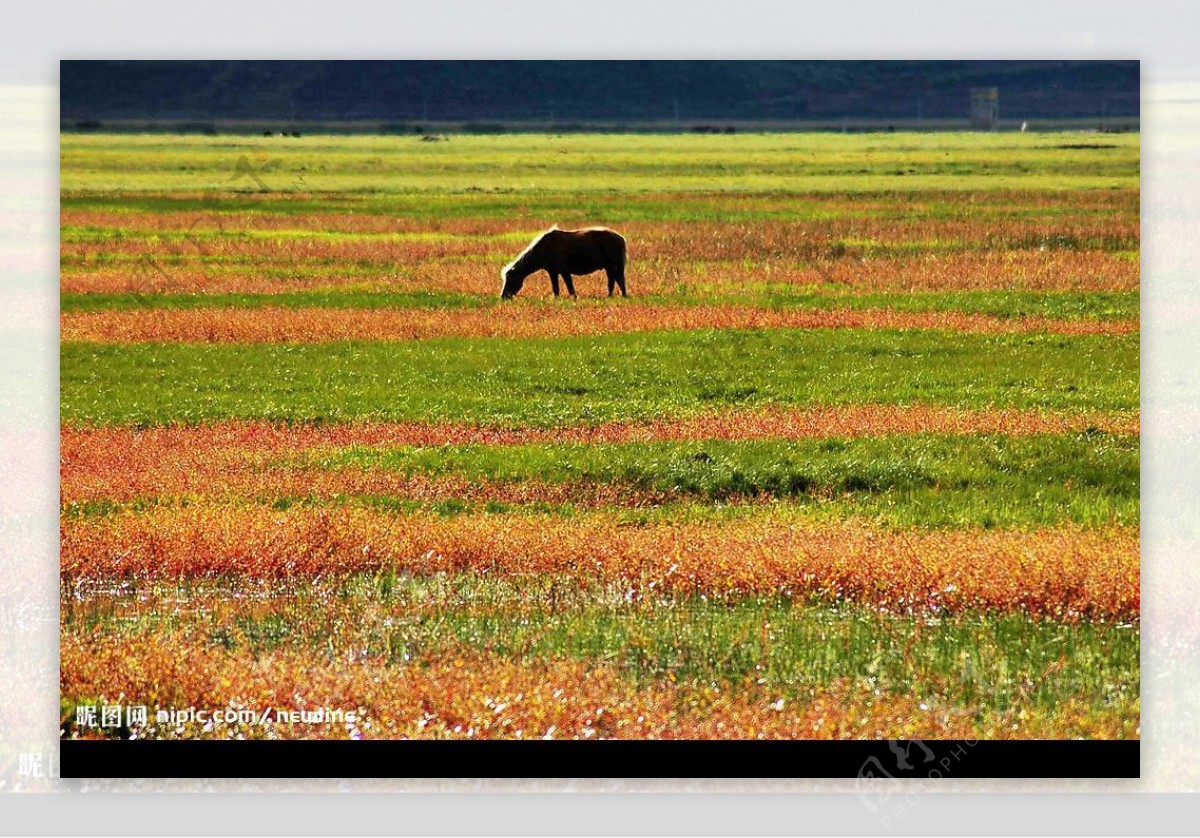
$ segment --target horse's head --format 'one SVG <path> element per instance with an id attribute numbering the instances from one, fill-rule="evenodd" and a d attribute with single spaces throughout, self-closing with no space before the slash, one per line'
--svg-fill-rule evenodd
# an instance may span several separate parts
<path id="1" fill-rule="evenodd" d="M 501 296 L 504 300 L 516 295 L 522 288 L 525 280 L 528 276 L 545 266 L 544 261 L 539 252 L 544 250 L 543 244 L 549 231 L 536 238 L 511 262 L 501 270 L 501 274 L 503 282 Z"/>
<path id="2" fill-rule="evenodd" d="M 501 273 L 503 281 L 501 295 L 502 299 L 508 299 L 513 297 L 520 291 L 523 286 L 525 279 L 517 270 L 515 265 L 508 265 Z"/>

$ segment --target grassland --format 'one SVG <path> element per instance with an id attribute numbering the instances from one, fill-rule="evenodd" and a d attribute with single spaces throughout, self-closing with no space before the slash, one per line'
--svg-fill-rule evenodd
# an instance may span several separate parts
<path id="1" fill-rule="evenodd" d="M 80 343 L 63 345 L 62 412 L 65 421 L 152 423 L 228 418 L 291 420 L 416 419 L 552 425 L 571 422 L 677 416 L 728 406 L 921 403 L 967 407 L 1128 410 L 1137 408 L 1137 336 L 975 335 L 935 332 L 842 330 L 717 330 L 523 340 L 447 339 L 443 341 L 392 343 L 336 342 L 312 345 L 155 343 L 126 346 Z"/>
<path id="2" fill-rule="evenodd" d="M 860 609 L 807 606 L 781 596 L 740 596 L 723 601 L 677 596 L 630 597 L 619 587 L 583 587 L 550 575 L 534 580 L 497 580 L 470 574 L 411 576 L 384 573 L 335 582 L 300 583 L 283 596 L 274 585 L 196 583 L 187 588 L 182 609 L 176 586 L 145 582 L 119 596 L 89 591 L 64 603 L 64 657 L 77 664 L 82 695 L 122 690 L 131 695 L 145 691 L 144 666 L 155 672 L 156 701 L 165 706 L 226 706 L 232 698 L 253 706 L 287 706 L 295 689 L 319 704 L 359 708 L 368 722 L 358 733 L 369 736 L 626 736 L 778 736 L 802 738 L 871 738 L 902 730 L 927 737 L 1041 735 L 1119 738 L 1136 734 L 1139 643 L 1135 625 L 1037 622 L 1018 616 L 895 617 Z M 151 730 L 150 736 L 205 736 L 200 725 Z M 100 627 L 111 640 L 98 653 L 79 644 Z M 1097 717 L 1079 697 L 1123 711 Z M 277 734 L 328 735 L 320 725 Z M 356 649 L 357 665 L 347 666 L 339 650 Z M 236 665 L 248 655 L 260 662 L 252 671 Z M 963 707 L 980 708 L 981 724 Z"/>
<path id="3" fill-rule="evenodd" d="M 277 138 L 63 135 L 61 168 L 62 686 L 65 736 L 216 737 L 1138 737 L 1139 153 L 1137 136 L 892 134 L 887 135 L 557 136 Z M 601 281 L 580 278 L 580 300 L 555 300 L 536 276 L 516 300 L 500 302 L 498 269 L 548 225 L 610 224 L 630 240 L 629 300 L 600 300 Z M 117 700 L 160 708 L 340 707 L 360 711 L 362 724 L 79 727 L 74 705 Z"/>
<path id="4" fill-rule="evenodd" d="M 223 173 L 233 189 L 255 187 L 248 175 L 234 180 L 238 155 L 255 154 L 266 172 L 320 191 L 341 193 L 484 192 L 527 191 L 573 194 L 597 192 L 637 193 L 679 190 L 725 190 L 740 193 L 879 191 L 876 178 L 887 178 L 887 189 L 903 192 L 937 188 L 972 189 L 1136 188 L 1139 159 L 1137 136 L 1105 137 L 1103 142 L 1084 143 L 1068 135 L 1003 135 L 991 138 L 971 134 L 821 135 L 782 135 L 731 137 L 669 135 L 457 136 L 444 143 L 420 143 L 416 137 L 307 137 L 300 142 L 176 136 L 63 135 L 62 168 L 71 178 L 63 182 L 64 192 L 186 192 L 207 174 Z"/>

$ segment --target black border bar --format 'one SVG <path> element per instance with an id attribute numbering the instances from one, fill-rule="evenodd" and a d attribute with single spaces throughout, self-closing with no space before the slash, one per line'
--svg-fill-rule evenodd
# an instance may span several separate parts
<path id="1" fill-rule="evenodd" d="M 949 740 L 869 741 L 635 740 L 597 741 L 256 740 L 242 741 L 190 740 L 150 741 L 102 740 L 67 740 L 60 743 L 61 777 L 91 778 L 413 778 L 456 777 L 531 778 L 562 777 L 591 778 L 775 778 L 861 778 L 868 780 L 966 778 L 1136 778 L 1140 776 L 1140 740 Z"/>

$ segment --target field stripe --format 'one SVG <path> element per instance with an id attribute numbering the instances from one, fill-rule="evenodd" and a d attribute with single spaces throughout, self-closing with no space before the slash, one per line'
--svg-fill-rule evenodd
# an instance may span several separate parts
<path id="1" fill-rule="evenodd" d="M 345 340 L 404 341 L 451 337 L 535 338 L 684 330 L 785 328 L 801 329 L 932 330 L 982 334 L 1047 333 L 1070 335 L 1126 335 L 1138 332 L 1137 320 L 1059 320 L 1040 317 L 1006 318 L 956 312 L 899 312 L 891 310 L 783 310 L 736 306 L 691 306 L 631 305 L 618 303 L 555 307 L 515 305 L 508 310 L 366 310 L 272 307 L 251 310 L 232 308 L 183 310 L 153 309 L 126 311 L 68 312 L 60 315 L 61 340 L 100 343 L 316 343 Z"/>
<path id="2" fill-rule="evenodd" d="M 875 689 L 866 681 L 831 683 L 803 701 L 780 701 L 776 690 L 747 683 L 731 688 L 703 690 L 663 679 L 643 687 L 623 674 L 618 664 L 551 657 L 530 663 L 465 647 L 422 659 L 421 665 L 388 665 L 380 659 L 354 657 L 353 665 L 316 659 L 310 650 L 278 650 L 268 655 L 232 654 L 191 634 L 163 631 L 153 635 L 107 639 L 64 632 L 61 642 L 61 691 L 65 699 L 84 701 L 101 695 L 160 696 L 163 704 L 207 708 L 240 707 L 260 715 L 267 708 L 321 707 L 358 713 L 356 724 L 280 723 L 271 715 L 265 728 L 221 722 L 206 730 L 197 722 L 179 729 L 150 721 L 149 737 L 226 738 L 234 734 L 282 738 L 499 738 L 592 739 L 596 738 L 807 739 L 876 738 L 889 731 L 932 739 L 1017 738 L 1125 738 L 1138 736 L 1136 706 L 1118 705 L 1098 714 L 1085 695 L 1059 704 L 1050 716 L 1020 707 L 979 709 L 928 695 L 900 695 Z"/>
<path id="3" fill-rule="evenodd" d="M 799 196 L 757 193 L 638 192 L 632 195 L 591 195 L 587 202 L 640 240 L 654 237 L 665 246 L 676 246 L 681 206 L 686 214 L 686 229 L 696 232 L 683 238 L 716 241 L 712 233 L 725 230 L 728 238 L 794 242 L 815 227 L 826 233 L 893 237 L 913 229 L 925 236 L 947 230 L 975 232 L 992 229 L 1005 238 L 1092 234 L 1125 228 L 1127 235 L 1137 235 L 1138 189 L 1082 191 L 1066 199 L 1058 192 L 1042 190 L 908 195 L 819 194 Z M 518 228 L 510 213 L 497 213 L 485 196 L 472 207 L 470 196 L 450 193 L 427 196 L 396 194 L 322 196 L 322 210 L 291 200 L 236 193 L 220 194 L 173 191 L 123 195 L 105 200 L 64 197 L 59 217 L 61 227 L 184 233 L 259 231 L 310 231 L 317 236 L 332 233 L 399 234 L 417 238 L 468 237 L 527 239 L 539 229 L 524 220 Z M 577 194 L 544 193 L 535 199 L 550 216 L 580 203 Z M 460 212 L 455 216 L 444 211 L 449 205 Z M 970 206 L 969 215 L 960 211 L 963 202 Z"/>
<path id="4" fill-rule="evenodd" d="M 664 592 L 709 596 L 770 594 L 832 602 L 855 602 L 901 613 L 932 613 L 977 609 L 1025 613 L 1059 619 L 1136 619 L 1140 610 L 1138 529 L 1121 527 L 1090 530 L 1069 526 L 1030 530 L 886 530 L 858 522 L 820 523 L 757 519 L 630 526 L 608 513 L 585 514 L 566 520 L 524 515 L 404 516 L 358 508 L 272 510 L 259 507 L 198 504 L 89 519 L 65 519 L 61 524 L 61 574 L 64 581 L 110 577 L 174 578 L 225 575 L 279 579 L 336 575 L 392 569 L 408 573 L 470 572 L 508 575 L 549 574 L 627 586 L 631 596 Z"/>
<path id="5" fill-rule="evenodd" d="M 367 493 L 434 501 L 451 498 L 519 503 L 580 503 L 589 505 L 661 503 L 668 495 L 611 485 L 566 485 L 524 480 L 521 484 L 403 474 L 388 470 L 277 467 L 307 453 L 361 447 L 560 444 L 613 444 L 647 442 L 790 440 L 833 438 L 847 439 L 932 433 L 951 435 L 986 434 L 1021 436 L 1095 431 L 1138 436 L 1140 421 L 1137 411 L 1058 413 L 1011 410 L 972 411 L 933 407 L 878 405 L 718 412 L 673 420 L 572 425 L 561 428 L 504 428 L 455 423 L 411 423 L 285 424 L 262 421 L 235 421 L 142 428 L 111 426 L 62 427 L 60 437 L 61 501 L 65 503 L 102 499 L 124 502 L 146 497 L 222 493 L 279 497 Z"/>
<path id="6" fill-rule="evenodd" d="M 162 424 L 233 419 L 447 421 L 554 426 L 614 420 L 647 420 L 759 405 L 936 404 L 984 409 L 997 407 L 1048 410 L 1136 410 L 1138 336 L 979 335 L 936 331 L 759 329 L 658 332 L 578 338 L 497 339 L 489 338 L 399 342 L 359 341 L 307 344 L 154 343 L 122 345 L 70 342 L 61 345 L 60 412 L 67 423 Z"/>
<path id="7" fill-rule="evenodd" d="M 643 249 L 629 272 L 629 287 L 632 293 L 670 295 L 685 292 L 735 293 L 767 284 L 796 288 L 833 286 L 841 290 L 875 292 L 994 290 L 1084 292 L 1136 292 L 1140 283 L 1140 264 L 1126 252 L 1034 250 L 932 253 L 874 258 L 813 259 L 799 256 L 785 258 L 755 254 L 742 260 L 697 261 L 686 256 L 652 255 Z M 404 258 L 402 270 L 387 266 L 313 259 L 286 263 L 284 271 L 265 254 L 263 261 L 203 263 L 166 255 L 121 263 L 64 260 L 59 286 L 62 293 L 270 293 L 336 288 L 455 293 L 494 298 L 499 292 L 499 269 L 508 258 L 458 257 Z M 523 295 L 549 296 L 549 283 L 544 274 L 529 280 Z M 580 294 L 600 294 L 604 279 L 591 277 L 576 283 Z"/>
<path id="8" fill-rule="evenodd" d="M 1070 521 L 1091 524 L 1136 513 L 1136 503 L 1110 483 L 1088 482 L 1068 490 L 1059 483 L 1073 472 L 1042 480 L 1041 488 L 1063 501 L 1034 513 L 1034 483 L 1011 475 L 1013 466 L 1047 465 L 1045 445 L 1059 443 L 1095 456 L 1113 444 L 1111 466 L 1128 468 L 1130 445 L 1136 464 L 1137 415 L 1047 415 L 1014 411 L 972 413 L 920 408 L 883 408 L 881 417 L 864 408 L 817 411 L 748 411 L 694 417 L 678 423 L 623 423 L 563 429 L 493 429 L 460 425 L 378 424 L 291 426 L 252 421 L 150 428 L 92 427 L 62 429 L 60 498 L 66 514 L 111 514 L 120 506 L 146 507 L 179 504 L 201 498 L 254 503 L 337 505 L 348 501 L 411 509 L 420 505 L 460 513 L 467 508 L 648 508 L 700 498 L 738 506 L 795 498 L 802 508 L 873 517 L 903 515 L 896 523 L 934 525 L 948 523 L 932 510 L 957 508 L 956 520 L 979 522 L 1000 513 L 1006 525 Z M 1094 492 L 1094 501 L 1117 504 L 1109 513 L 1085 518 L 1077 501 Z M 883 457 L 895 471 L 879 486 L 877 470 L 861 466 L 861 456 Z M 905 434 L 864 452 L 891 418 Z M 824 454 L 815 447 L 830 436 L 850 454 Z M 643 447 L 658 466 L 644 468 L 628 454 Z M 961 451 L 974 451 L 955 468 L 946 460 Z M 696 464 L 696 444 L 706 447 L 709 462 Z M 978 506 L 978 492 L 989 492 L 992 506 Z M 1028 451 L 1016 440 L 1038 432 Z M 768 462 L 760 450 L 764 445 L 776 452 Z M 514 466 L 497 468 L 498 460 L 509 457 Z M 954 428 L 955 433 L 930 433 L 939 428 Z M 960 504 L 978 507 L 967 516 Z M 885 493 L 893 502 L 878 506 Z"/>
<path id="9" fill-rule="evenodd" d="M 143 470 L 124 472 L 103 468 L 87 472 L 73 471 L 62 476 L 60 497 L 63 504 L 110 503 L 152 505 L 182 503 L 198 497 L 255 502 L 302 499 L 306 503 L 340 503 L 349 498 L 382 498 L 414 504 L 487 504 L 553 506 L 567 505 L 591 509 L 610 507 L 634 508 L 656 506 L 688 498 L 687 493 L 596 481 L 495 480 L 477 477 L 407 474 L 392 469 L 351 467 L 333 469 L 289 464 L 267 468 L 248 461 L 207 466 L 202 462 L 188 472 L 177 471 L 178 459 L 164 466 L 154 465 Z M 727 499 L 727 505 L 768 499 L 748 497 Z"/>
<path id="10" fill-rule="evenodd" d="M 64 464 L 77 457 L 110 456 L 116 450 L 158 458 L 204 450 L 205 457 L 214 449 L 233 449 L 266 454 L 287 454 L 314 448 L 341 448 L 353 446 L 509 445 L 540 443 L 611 443 L 669 441 L 799 439 L 841 437 L 850 438 L 924 433 L 1030 435 L 1076 433 L 1090 430 L 1129 435 L 1140 434 L 1140 411 L 1045 411 L 1010 409 L 977 410 L 929 405 L 897 405 L 882 404 L 803 407 L 771 407 L 742 410 L 723 410 L 676 418 L 666 417 L 649 421 L 619 421 L 551 427 L 531 426 L 518 427 L 450 422 L 409 422 L 287 423 L 258 420 L 235 420 L 143 427 L 65 425 L 60 429 Z"/>

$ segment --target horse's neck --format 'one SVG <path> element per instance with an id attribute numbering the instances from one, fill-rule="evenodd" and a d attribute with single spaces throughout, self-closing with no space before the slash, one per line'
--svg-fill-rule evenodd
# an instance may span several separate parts
<path id="1" fill-rule="evenodd" d="M 541 242 L 530 249 L 519 262 L 517 266 L 518 273 L 526 277 L 545 267 L 544 249 Z"/>

